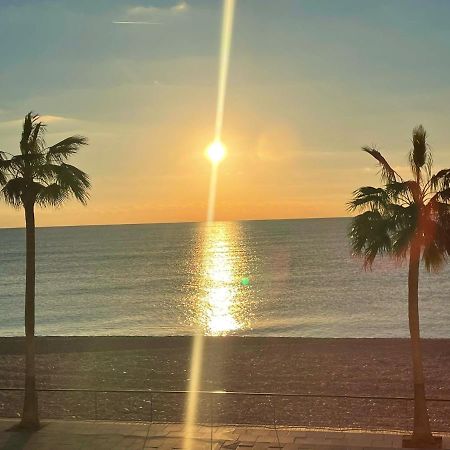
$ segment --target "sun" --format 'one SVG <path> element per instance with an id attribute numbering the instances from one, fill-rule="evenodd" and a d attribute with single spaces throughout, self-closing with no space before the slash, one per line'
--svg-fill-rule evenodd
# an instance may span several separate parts
<path id="1" fill-rule="evenodd" d="M 218 164 L 219 163 L 225 158 L 227 150 L 223 143 L 218 140 L 216 140 L 210 144 L 207 148 L 206 151 L 206 155 L 209 160 L 214 164 Z"/>

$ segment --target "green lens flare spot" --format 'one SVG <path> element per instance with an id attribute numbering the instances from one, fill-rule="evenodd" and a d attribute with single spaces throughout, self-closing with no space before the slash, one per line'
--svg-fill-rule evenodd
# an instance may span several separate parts
<path id="1" fill-rule="evenodd" d="M 245 277 L 246 278 L 242 278 L 241 283 L 244 286 L 248 286 L 250 282 L 249 278 Z"/>

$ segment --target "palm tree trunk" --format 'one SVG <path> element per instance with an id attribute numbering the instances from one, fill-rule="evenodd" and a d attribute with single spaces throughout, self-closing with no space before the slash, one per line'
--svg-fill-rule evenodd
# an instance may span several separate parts
<path id="1" fill-rule="evenodd" d="M 26 204 L 25 209 L 26 233 L 26 278 L 25 301 L 25 340 L 26 344 L 25 361 L 25 391 L 24 402 L 21 426 L 28 429 L 34 429 L 39 428 L 38 405 L 38 401 L 36 389 L 35 364 L 35 229 L 34 204 Z"/>
<path id="2" fill-rule="evenodd" d="M 418 298 L 419 264 L 420 262 L 420 247 L 413 243 L 411 247 L 410 255 L 408 279 L 408 301 L 409 327 L 411 340 L 414 390 L 414 427 L 412 440 L 417 447 L 421 446 L 430 445 L 433 441 L 426 404 L 424 376 L 423 371 L 422 354 L 419 321 Z"/>

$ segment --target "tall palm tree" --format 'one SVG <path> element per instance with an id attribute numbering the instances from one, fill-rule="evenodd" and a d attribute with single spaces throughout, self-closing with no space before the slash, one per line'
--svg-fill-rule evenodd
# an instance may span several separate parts
<path id="1" fill-rule="evenodd" d="M 443 169 L 432 175 L 432 157 L 425 130 L 421 125 L 414 128 L 412 135 L 412 148 L 409 155 L 412 178 L 405 181 L 388 163 L 378 150 L 368 147 L 362 149 L 378 161 L 383 187 L 362 187 L 354 191 L 352 199 L 349 203 L 349 210 L 360 210 L 362 213 L 353 218 L 349 234 L 354 254 L 363 255 L 365 268 L 370 268 L 377 254 L 387 254 L 409 262 L 408 283 L 408 306 L 409 326 L 412 348 L 412 359 L 414 390 L 414 428 L 411 442 L 412 446 L 428 446 L 438 443 L 432 436 L 426 403 L 419 321 L 418 296 L 419 264 L 421 259 L 428 271 L 436 271 L 440 269 L 450 254 L 450 169 Z"/>
<path id="2" fill-rule="evenodd" d="M 26 337 L 25 368 L 25 394 L 21 426 L 30 429 L 39 428 L 38 404 L 35 375 L 35 216 L 34 212 L 35 204 L 42 207 L 53 206 L 59 206 L 69 198 L 74 197 L 83 204 L 87 202 L 90 182 L 87 174 L 72 165 L 66 163 L 67 159 L 78 151 L 80 147 L 87 144 L 87 138 L 80 136 L 71 136 L 52 146 L 45 146 L 45 125 L 39 119 L 39 115 L 30 113 L 25 116 L 20 144 L 20 153 L 13 155 L 0 151 L 0 176 L 1 196 L 6 203 L 16 208 L 23 208 L 25 213 L 26 235 L 26 275 L 25 298 L 25 333 Z"/>

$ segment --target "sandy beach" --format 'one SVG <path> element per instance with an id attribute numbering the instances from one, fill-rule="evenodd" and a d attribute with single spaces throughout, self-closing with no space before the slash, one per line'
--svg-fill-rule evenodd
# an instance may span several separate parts
<path id="1" fill-rule="evenodd" d="M 296 393 L 305 394 L 375 396 L 412 396 L 409 341 L 404 339 L 318 339 L 296 338 L 206 337 L 205 342 L 201 390 Z M 88 388 L 108 391 L 118 389 L 186 390 L 188 385 L 192 337 L 39 337 L 37 341 L 37 381 L 40 388 Z M 320 398 L 243 397 L 231 396 L 214 397 L 211 409 L 214 421 L 224 423 L 273 423 L 274 417 L 278 424 L 324 427 L 411 429 L 412 403 L 403 401 Z M 90 393 L 40 393 L 42 417 L 95 418 L 133 420 L 177 421 L 182 419 L 184 394 L 153 394 L 151 403 L 149 394 L 101 393 L 96 396 Z M 450 399 L 450 339 L 424 340 L 424 363 L 427 380 L 427 397 Z M 0 387 L 21 387 L 23 383 L 23 338 L 0 338 Z M 450 402 L 433 402 L 429 406 L 434 430 L 450 431 Z M 21 392 L 4 392 L 0 393 L 0 416 L 16 417 L 21 408 Z M 200 400 L 200 420 L 208 423 L 210 408 L 208 397 Z"/>

